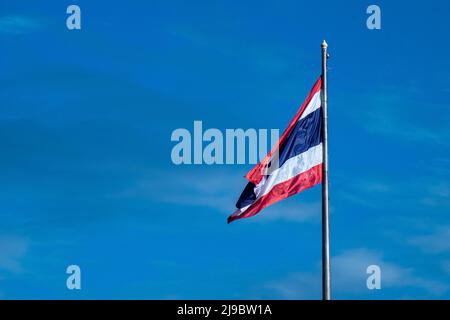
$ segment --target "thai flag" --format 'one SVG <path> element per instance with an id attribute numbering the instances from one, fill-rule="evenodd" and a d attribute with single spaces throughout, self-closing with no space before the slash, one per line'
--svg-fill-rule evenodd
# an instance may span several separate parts
<path id="1" fill-rule="evenodd" d="M 228 217 L 228 223 L 238 219 L 251 217 L 266 207 L 279 201 L 296 194 L 321 182 L 322 178 L 322 165 L 323 161 L 322 152 L 322 116 L 321 99 L 322 79 L 318 78 L 307 98 L 291 121 L 279 140 L 265 158 L 259 163 L 245 176 L 249 181 L 236 204 L 238 210 Z"/>

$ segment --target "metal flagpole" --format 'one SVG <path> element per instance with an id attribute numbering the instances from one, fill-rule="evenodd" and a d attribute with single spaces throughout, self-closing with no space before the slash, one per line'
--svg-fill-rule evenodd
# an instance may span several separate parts
<path id="1" fill-rule="evenodd" d="M 327 84 L 327 61 L 328 57 L 327 50 L 328 45 L 324 39 L 322 46 L 322 123 L 323 145 L 323 158 L 322 181 L 322 290 L 322 300 L 331 300 L 331 287 L 330 264 L 329 233 L 329 210 L 328 177 L 328 117 Z"/>

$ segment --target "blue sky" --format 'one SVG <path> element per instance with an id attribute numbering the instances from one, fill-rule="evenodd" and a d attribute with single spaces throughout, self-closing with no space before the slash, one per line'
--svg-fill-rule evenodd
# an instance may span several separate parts
<path id="1" fill-rule="evenodd" d="M 246 183 L 242 177 L 252 165 L 175 166 L 170 159 L 172 130 L 179 128 L 192 128 L 194 120 L 202 120 L 205 128 L 285 128 L 320 73 L 320 43 L 325 37 L 329 44 L 329 106 L 331 241 L 333 296 L 338 299 L 449 299 L 450 295 L 450 95 L 448 1 L 376 1 L 382 12 L 382 30 L 373 32 L 366 28 L 366 7 L 372 3 L 361 1 L 315 1 L 151 1 L 130 1 L 119 4 L 103 1 L 73 1 L 82 8 L 82 30 L 70 31 L 66 29 L 66 7 L 74 2 L 30 1 L 4 1 L 0 8 L 0 182 L 0 298 L 126 299 L 205 298 L 320 299 L 320 186 L 268 208 L 256 217 L 226 225 L 226 218 Z M 82 269 L 82 291 L 69 291 L 66 287 L 66 266 L 77 263 Z M 366 266 L 377 263 L 382 269 L 382 290 L 371 291 L 366 288 Z"/>

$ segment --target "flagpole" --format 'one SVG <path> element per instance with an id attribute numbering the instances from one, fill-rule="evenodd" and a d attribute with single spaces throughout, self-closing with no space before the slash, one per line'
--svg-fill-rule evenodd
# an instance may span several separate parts
<path id="1" fill-rule="evenodd" d="M 322 300 L 331 300 L 331 287 L 330 264 L 329 231 L 329 210 L 328 175 L 328 109 L 327 86 L 327 61 L 328 57 L 327 50 L 328 45 L 324 39 L 322 46 L 322 89 L 322 114 L 323 154 L 322 183 Z"/>

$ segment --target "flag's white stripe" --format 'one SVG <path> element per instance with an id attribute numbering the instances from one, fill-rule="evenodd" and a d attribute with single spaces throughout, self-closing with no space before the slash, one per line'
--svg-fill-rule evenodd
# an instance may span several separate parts
<path id="1" fill-rule="evenodd" d="M 321 107 L 321 90 L 320 90 L 314 95 L 308 105 L 303 112 L 300 118 L 299 117 L 299 121 L 307 116 L 316 110 Z"/>
<path id="2" fill-rule="evenodd" d="M 269 193 L 275 185 L 282 183 L 302 173 L 307 171 L 317 165 L 322 164 L 322 143 L 318 144 L 320 145 L 315 146 L 300 154 L 287 160 L 281 167 L 277 169 L 269 176 L 264 178 L 255 188 L 255 193 L 257 199 Z"/>
<path id="3" fill-rule="evenodd" d="M 245 212 L 251 205 L 251 204 L 249 205 L 244 207 L 236 210 L 236 211 L 231 214 L 231 216 L 238 216 Z"/>

